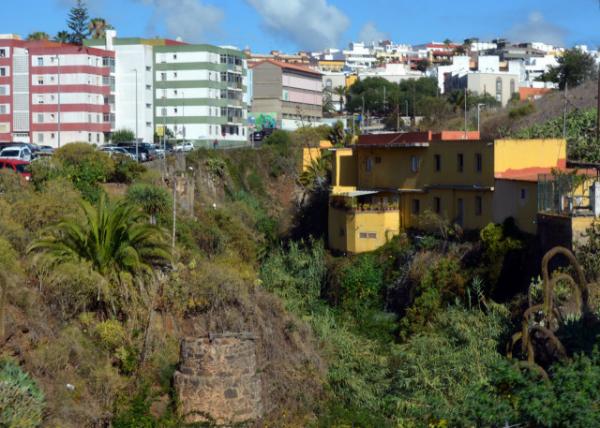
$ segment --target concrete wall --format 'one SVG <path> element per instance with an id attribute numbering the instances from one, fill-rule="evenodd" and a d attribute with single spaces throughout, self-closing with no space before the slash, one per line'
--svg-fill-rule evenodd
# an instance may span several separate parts
<path id="1" fill-rule="evenodd" d="M 181 360 L 179 369 L 175 374 L 174 380 L 177 397 L 180 404 L 179 412 L 189 424 L 213 421 L 219 425 L 232 425 L 260 419 L 263 415 L 261 383 L 257 375 L 255 338 L 251 334 L 234 333 L 217 335 L 207 338 L 192 338 L 184 339 L 181 344 Z"/>
<path id="2" fill-rule="evenodd" d="M 493 203 L 493 222 L 500 223 L 510 217 L 514 218 L 517 226 L 523 231 L 531 234 L 535 234 L 537 230 L 537 182 L 520 181 L 510 180 L 496 180 Z"/>
<path id="3" fill-rule="evenodd" d="M 346 192 L 355 190 L 357 185 L 357 169 L 355 152 L 350 148 L 346 148 L 342 149 L 334 149 L 334 159 L 332 163 L 332 193 Z"/>
<path id="4" fill-rule="evenodd" d="M 482 95 L 487 93 L 495 98 L 501 103 L 503 107 L 507 105 L 513 93 L 518 93 L 519 87 L 520 77 L 518 74 L 498 73 L 469 73 L 467 77 L 467 86 L 468 90 L 474 92 L 475 94 Z M 497 79 L 500 79 L 502 86 L 500 93 L 498 95 L 496 87 Z M 515 91 L 511 91 L 511 81 L 515 83 L 512 87 Z"/>
<path id="5" fill-rule="evenodd" d="M 566 156 L 567 145 L 565 139 L 532 139 L 528 140 L 505 139 L 494 141 L 494 169 L 495 173 L 500 173 L 509 170 L 516 170 L 528 168 L 549 168 L 556 167 L 561 163 L 566 162 Z"/>

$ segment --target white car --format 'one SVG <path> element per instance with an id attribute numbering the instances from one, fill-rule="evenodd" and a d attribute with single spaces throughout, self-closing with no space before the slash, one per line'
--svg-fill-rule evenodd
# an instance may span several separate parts
<path id="1" fill-rule="evenodd" d="M 26 146 L 10 146 L 6 147 L 0 151 L 0 158 L 10 159 L 14 159 L 31 162 L 32 158 L 32 153 L 30 149 Z"/>
<path id="2" fill-rule="evenodd" d="M 135 155 L 130 153 L 125 149 L 121 147 L 104 147 L 100 150 L 108 154 L 111 158 L 113 154 L 119 154 L 130 158 L 135 161 Z"/>
<path id="3" fill-rule="evenodd" d="M 179 145 L 177 145 L 174 147 L 174 151 L 177 152 L 189 152 L 195 149 L 194 144 L 189 142 L 186 142 Z"/>

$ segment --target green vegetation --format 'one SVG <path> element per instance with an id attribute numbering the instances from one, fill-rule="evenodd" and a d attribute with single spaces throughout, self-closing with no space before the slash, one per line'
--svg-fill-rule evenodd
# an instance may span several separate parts
<path id="1" fill-rule="evenodd" d="M 563 126 L 566 131 L 566 136 L 568 143 L 568 159 L 591 162 L 600 162 L 600 147 L 596 144 L 595 137 L 595 129 L 597 117 L 597 109 L 584 110 L 586 111 L 578 110 L 572 111 L 566 116 L 566 124 L 562 116 L 540 124 L 536 124 L 516 132 L 509 136 L 519 138 L 563 138 Z"/>
<path id="2" fill-rule="evenodd" d="M 129 143 L 135 141 L 135 136 L 134 132 L 128 129 L 121 129 L 116 131 L 112 134 L 111 139 L 112 143 L 116 144 L 123 143 Z"/>
<path id="3" fill-rule="evenodd" d="M 223 331 L 252 331 L 257 337 L 266 426 L 444 427 L 457 426 L 596 426 L 600 401 L 600 354 L 594 348 L 597 332 L 594 312 L 583 318 L 571 310 L 573 295 L 567 280 L 557 285 L 555 303 L 567 316 L 558 321 L 557 335 L 565 346 L 564 356 L 536 349 L 535 365 L 527 363 L 518 345 L 509 358 L 505 353 L 513 332 L 520 330 L 529 284 L 534 305 L 543 300 L 545 289 L 530 266 L 540 261 L 527 237 L 515 230 L 514 224 L 489 225 L 473 237 L 438 219 L 423 219 L 435 226 L 435 233 L 406 233 L 372 253 L 339 257 L 326 250 L 327 192 L 330 167 L 326 157 L 306 174 L 300 174 L 301 149 L 337 132 L 325 128 L 275 133 L 257 150 L 198 150 L 189 154 L 177 180 L 195 181 L 194 207 L 190 209 L 191 194 L 176 193 L 178 204 L 173 224 L 171 189 L 161 181 L 159 169 L 138 173 L 129 182 L 114 183 L 114 160 L 75 144 L 62 148 L 54 159 L 34 166 L 32 183 L 24 184 L 12 173 L 0 173 L 0 265 L 7 279 L 0 305 L 0 318 L 6 321 L 1 359 L 19 353 L 19 360 L 0 370 L 0 390 L 5 375 L 16 402 L 14 416 L 33 421 L 29 426 L 184 427 L 171 381 L 179 360 L 179 339 L 184 335 Z M 590 281 L 598 280 L 599 228 L 595 224 L 588 241 L 576 251 Z M 598 311 L 597 290 L 590 286 L 591 302 Z M 90 203 L 89 189 L 97 189 L 97 198 Z M 167 235 L 175 227 L 175 248 Z"/>
<path id="4" fill-rule="evenodd" d="M 588 80 L 597 78 L 597 67 L 595 59 L 591 54 L 584 52 L 577 48 L 573 48 L 565 51 L 563 55 L 558 58 L 558 65 L 550 68 L 541 78 L 541 80 L 553 82 L 559 84 L 559 88 L 563 91 L 566 87 L 573 88 Z"/>
<path id="5" fill-rule="evenodd" d="M 0 425 L 8 427 L 15 427 L 32 428 L 41 425 L 45 402 L 44 395 L 35 382 L 29 375 L 25 373 L 14 363 L 8 360 L 0 361 Z"/>

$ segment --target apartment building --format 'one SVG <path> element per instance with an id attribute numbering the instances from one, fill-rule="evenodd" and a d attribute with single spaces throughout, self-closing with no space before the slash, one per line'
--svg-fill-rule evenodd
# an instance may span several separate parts
<path id="1" fill-rule="evenodd" d="M 362 135 L 354 148 L 333 149 L 334 156 L 329 214 L 329 246 L 338 251 L 356 253 L 375 250 L 403 230 L 410 228 L 429 228 L 431 218 L 441 218 L 469 230 L 481 229 L 491 222 L 500 223 L 511 217 L 523 231 L 534 234 L 537 230 L 538 196 L 538 176 L 566 169 L 566 140 L 503 140 L 491 141 L 481 140 L 477 132 L 444 131 L 440 133 L 425 132 L 371 135 Z"/>
<path id="2" fill-rule="evenodd" d="M 5 36 L 0 38 L 0 141 L 13 141 L 28 142 L 56 147 L 72 142 L 82 141 L 101 145 L 106 140 L 111 128 L 111 112 L 114 108 L 111 102 L 111 95 L 114 90 L 114 53 L 105 50 L 44 41 L 21 41 L 18 36 Z"/>
<path id="3" fill-rule="evenodd" d="M 245 56 L 241 51 L 234 48 L 187 44 L 183 45 L 166 45 L 154 47 L 155 122 L 157 127 L 165 126 L 178 138 L 193 142 L 197 145 L 212 145 L 215 140 L 220 147 L 246 144 L 249 138 L 247 124 L 247 105 L 244 100 L 247 87 L 247 64 Z"/>
<path id="4" fill-rule="evenodd" d="M 322 74 L 307 67 L 270 60 L 255 64 L 252 65 L 253 79 L 253 92 L 252 117 L 262 120 L 265 118 L 282 129 L 293 130 L 301 126 L 308 126 L 312 124 L 319 123 L 322 118 L 323 94 Z"/>

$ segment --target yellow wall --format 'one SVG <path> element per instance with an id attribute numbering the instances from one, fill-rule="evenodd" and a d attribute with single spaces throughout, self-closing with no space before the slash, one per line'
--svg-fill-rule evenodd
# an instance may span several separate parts
<path id="1" fill-rule="evenodd" d="M 334 149 L 334 158 L 332 162 L 332 193 L 348 192 L 356 189 L 357 181 L 357 175 L 356 158 L 352 149 L 350 148 Z"/>
<path id="2" fill-rule="evenodd" d="M 494 183 L 493 158 L 492 145 L 487 143 L 476 141 L 461 142 L 451 141 L 431 142 L 429 147 L 400 148 L 357 148 L 358 176 L 358 188 L 422 189 L 429 186 L 470 186 L 493 187 Z M 482 171 L 478 173 L 475 166 L 476 153 L 482 155 Z M 411 168 L 412 157 L 417 157 L 419 161 L 419 172 L 413 172 Z M 435 171 L 435 155 L 440 155 L 441 165 L 440 171 Z M 458 164 L 458 154 L 463 154 L 463 171 L 459 173 Z M 371 158 L 371 172 L 367 171 L 367 160 Z"/>
<path id="3" fill-rule="evenodd" d="M 559 160 L 566 160 L 566 141 L 563 139 L 542 139 L 520 140 L 507 140 L 496 140 L 494 144 L 494 172 L 502 172 L 511 169 L 522 169 L 536 167 L 545 168 L 556 167 Z"/>
<path id="4" fill-rule="evenodd" d="M 382 246 L 394 237 L 400 233 L 399 224 L 399 213 L 397 210 L 391 211 L 364 211 L 348 210 L 348 211 L 329 207 L 329 247 L 335 250 L 352 253 L 360 253 L 372 251 Z"/>
<path id="5" fill-rule="evenodd" d="M 522 231 L 536 235 L 537 229 L 536 219 L 537 217 L 537 182 L 518 181 L 510 180 L 496 180 L 496 184 L 494 193 L 493 210 L 494 212 L 493 219 L 495 223 L 501 223 L 506 219 L 510 217 L 514 218 L 516 224 Z M 522 190 L 524 190 L 524 195 L 522 195 Z"/>
<path id="6" fill-rule="evenodd" d="M 306 171 L 311 164 L 321 158 L 323 154 L 323 151 L 328 149 L 333 146 L 331 142 L 326 140 L 321 140 L 318 147 L 303 147 L 303 159 L 302 172 Z"/>

